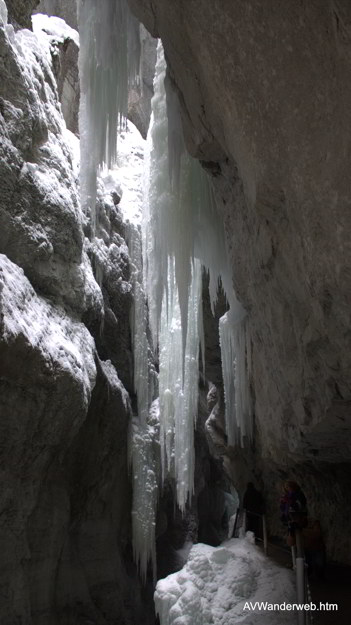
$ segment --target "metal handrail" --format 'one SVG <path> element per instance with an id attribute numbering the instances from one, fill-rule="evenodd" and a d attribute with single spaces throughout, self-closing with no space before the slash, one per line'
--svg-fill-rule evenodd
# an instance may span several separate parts
<path id="1" fill-rule="evenodd" d="M 300 528 L 295 528 L 296 544 L 296 555 L 295 552 L 295 547 L 291 547 L 291 552 L 293 564 L 296 574 L 297 603 L 301 604 L 305 604 L 309 596 L 309 588 L 307 578 L 305 574 L 305 562 L 302 535 Z M 263 542 L 265 555 L 267 555 L 268 545 L 274 543 L 269 543 L 268 539 L 265 515 L 264 514 L 251 511 L 244 508 L 243 510 L 242 508 L 243 518 L 242 526 L 246 532 L 246 525 L 247 513 L 262 518 L 262 525 L 263 539 L 256 539 Z M 306 623 L 307 614 L 305 610 L 298 611 L 298 625 L 305 625 Z M 241 510 L 239 507 L 237 510 L 233 531 L 233 536 L 235 536 L 238 518 Z M 286 552 L 286 550 L 275 544 L 275 548 L 280 548 Z"/>

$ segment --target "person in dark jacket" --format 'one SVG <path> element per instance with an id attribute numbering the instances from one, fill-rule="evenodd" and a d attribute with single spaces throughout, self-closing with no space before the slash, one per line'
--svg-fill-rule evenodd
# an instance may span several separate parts
<path id="1" fill-rule="evenodd" d="M 308 575 L 323 579 L 325 574 L 325 562 L 326 558 L 324 541 L 321 526 L 319 520 L 312 518 L 308 518 L 307 524 L 302 531 L 304 550 L 306 560 L 308 567 Z"/>
<path id="2" fill-rule="evenodd" d="M 305 495 L 299 485 L 294 481 L 286 481 L 284 484 L 280 504 L 281 520 L 283 524 L 287 526 L 288 530 L 288 543 L 292 545 L 294 541 L 290 540 L 295 536 L 296 529 L 301 529 L 307 525 L 307 503 Z"/>
<path id="3" fill-rule="evenodd" d="M 257 490 L 252 482 L 248 482 L 246 490 L 243 499 L 243 507 L 246 511 L 246 530 L 254 533 L 257 538 L 263 538 L 262 533 L 262 520 L 261 518 L 264 513 L 264 502 L 262 494 Z"/>

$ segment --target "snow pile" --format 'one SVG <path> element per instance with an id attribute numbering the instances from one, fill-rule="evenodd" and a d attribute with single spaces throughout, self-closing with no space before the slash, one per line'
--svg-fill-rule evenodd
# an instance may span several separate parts
<path id="1" fill-rule="evenodd" d="M 234 625 L 238 623 L 245 625 L 295 625 L 296 619 L 294 612 L 282 611 L 249 610 L 247 604 L 258 602 L 280 603 L 284 602 L 295 603 L 296 597 L 292 572 L 282 568 L 268 560 L 252 542 L 252 535 L 249 531 L 246 539 L 233 539 L 216 548 L 201 544 L 194 545 L 190 552 L 188 560 L 183 569 L 158 582 L 154 596 L 156 608 L 162 625 Z"/>

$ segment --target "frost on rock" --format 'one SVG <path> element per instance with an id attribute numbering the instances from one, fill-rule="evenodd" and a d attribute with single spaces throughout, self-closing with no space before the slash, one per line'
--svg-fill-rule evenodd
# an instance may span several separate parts
<path id="1" fill-rule="evenodd" d="M 81 144 L 81 202 L 83 210 L 91 217 L 91 227 L 93 237 L 95 233 L 96 178 L 98 169 L 104 165 L 110 169 L 117 159 L 117 135 L 118 125 L 126 118 L 128 101 L 128 84 L 137 79 L 139 68 L 139 24 L 129 11 L 127 0 L 104 0 L 103 4 L 92 0 L 77 0 L 80 41 L 79 63 L 81 95 L 79 121 Z"/>
<path id="2" fill-rule="evenodd" d="M 2 250 L 17 264 L 23 268 L 28 278 L 48 296 L 55 296 L 76 311 L 94 310 L 94 315 L 101 315 L 102 301 L 101 293 L 89 270 L 83 250 L 82 214 L 79 208 L 77 186 L 72 164 L 72 153 L 58 98 L 56 81 L 53 70 L 51 36 L 39 29 L 34 33 L 28 30 L 20 30 L 15 33 L 12 25 L 0 29 L 0 43 L 3 62 L 0 66 L 0 93 L 3 113 L 0 117 L 0 174 L 2 182 L 2 191 L 0 199 L 0 216 L 1 220 L 0 241 Z"/>
<path id="3" fill-rule="evenodd" d="M 161 625 L 202 625 L 206 623 L 214 625 L 232 625 L 239 623 L 246 625 L 296 625 L 296 613 L 287 611 L 257 610 L 253 611 L 245 608 L 250 602 L 293 603 L 297 600 L 292 572 L 280 567 L 266 558 L 249 538 L 243 539 L 233 539 L 216 548 L 201 544 L 194 545 L 191 550 L 186 564 L 182 570 L 158 582 L 154 596 L 156 609 Z"/>
<path id="4" fill-rule="evenodd" d="M 2 318 L 1 337 L 9 344 L 16 342 L 20 337 L 34 350 L 38 351 L 45 362 L 48 370 L 56 368 L 56 376 L 60 369 L 71 377 L 82 390 L 85 407 L 89 404 L 91 392 L 95 383 L 96 370 L 94 360 L 94 341 L 84 324 L 69 318 L 63 308 L 53 305 L 37 295 L 21 269 L 10 261 L 6 256 L 0 254 L 0 308 L 2 312 Z"/>

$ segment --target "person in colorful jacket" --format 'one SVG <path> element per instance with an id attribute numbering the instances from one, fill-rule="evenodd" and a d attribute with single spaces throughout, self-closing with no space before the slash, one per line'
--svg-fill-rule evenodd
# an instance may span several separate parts
<path id="1" fill-rule="evenodd" d="M 282 523 L 288 527 L 288 536 L 294 536 L 296 529 L 301 529 L 307 525 L 307 502 L 304 494 L 297 482 L 288 480 L 284 483 L 282 495 L 280 499 L 280 510 Z"/>

